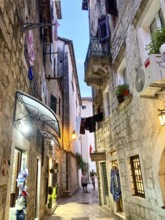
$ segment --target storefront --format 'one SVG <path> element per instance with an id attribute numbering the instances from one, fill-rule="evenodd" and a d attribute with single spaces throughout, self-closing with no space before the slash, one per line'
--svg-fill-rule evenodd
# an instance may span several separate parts
<path id="1" fill-rule="evenodd" d="M 60 131 L 58 119 L 53 111 L 48 107 L 38 100 L 24 93 L 17 91 L 16 96 L 14 115 L 13 123 L 14 125 L 11 160 L 11 167 L 10 180 L 8 184 L 8 195 L 10 203 L 10 217 L 16 214 L 16 209 L 20 211 L 24 210 L 27 216 L 26 218 L 30 219 L 33 215 L 38 220 L 42 214 L 41 207 L 45 206 L 45 210 L 48 203 L 48 187 L 57 185 L 57 180 L 58 164 L 56 160 L 56 150 L 60 150 Z M 20 197 L 26 197 L 26 202 L 18 202 Z M 34 207 L 34 210 L 31 210 L 30 207 Z"/>

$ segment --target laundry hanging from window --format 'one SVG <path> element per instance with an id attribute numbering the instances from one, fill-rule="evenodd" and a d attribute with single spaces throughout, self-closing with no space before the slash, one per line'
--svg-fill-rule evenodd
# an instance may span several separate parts
<path id="1" fill-rule="evenodd" d="M 96 128 L 96 122 L 99 122 L 103 120 L 103 114 L 102 112 L 100 113 L 95 115 L 87 118 L 81 118 L 80 130 L 80 134 L 85 134 L 85 130 L 88 130 L 91 134 L 91 132 L 95 132 Z"/>
<path id="2" fill-rule="evenodd" d="M 120 181 L 119 170 L 117 166 L 116 165 L 112 165 L 112 167 L 110 175 L 111 178 L 110 183 L 110 191 L 113 196 L 114 201 L 119 201 L 121 197 L 121 190 Z"/>

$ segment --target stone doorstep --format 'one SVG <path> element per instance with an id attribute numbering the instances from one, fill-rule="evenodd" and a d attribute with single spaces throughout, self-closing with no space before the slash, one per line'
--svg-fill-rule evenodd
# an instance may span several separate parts
<path id="1" fill-rule="evenodd" d="M 54 203 L 52 208 L 49 209 L 46 205 L 45 209 L 45 215 L 49 215 L 48 216 L 52 215 L 57 207 L 57 203 L 58 202 Z"/>
<path id="2" fill-rule="evenodd" d="M 111 217 L 113 217 L 117 220 L 124 220 L 125 218 L 124 214 L 117 212 L 116 213 L 112 213 L 113 216 Z M 107 205 L 103 205 L 102 207 L 107 210 L 110 211 L 110 209 Z"/>

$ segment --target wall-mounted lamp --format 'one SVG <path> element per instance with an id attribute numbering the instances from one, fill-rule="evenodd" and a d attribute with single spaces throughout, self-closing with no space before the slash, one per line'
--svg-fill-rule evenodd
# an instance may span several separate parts
<path id="1" fill-rule="evenodd" d="M 164 126 L 165 124 L 165 109 L 161 109 L 163 110 L 159 109 L 157 110 L 161 113 L 158 114 L 159 120 L 161 125 Z"/>
<path id="2" fill-rule="evenodd" d="M 74 129 L 71 135 L 72 136 L 72 140 L 75 140 L 76 138 L 76 133 Z"/>
<path id="3" fill-rule="evenodd" d="M 19 120 L 18 123 L 18 130 L 25 135 L 29 135 L 31 128 L 30 129 L 30 124 L 29 123 L 25 121 Z"/>

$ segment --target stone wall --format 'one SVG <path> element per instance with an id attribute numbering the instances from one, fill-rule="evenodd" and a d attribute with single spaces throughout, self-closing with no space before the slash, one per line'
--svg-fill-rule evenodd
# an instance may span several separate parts
<path id="1" fill-rule="evenodd" d="M 163 107 L 165 105 L 165 101 L 163 98 L 155 99 L 147 99 L 141 98 L 135 90 L 135 80 L 136 68 L 141 67 L 141 60 L 139 52 L 139 48 L 135 23 L 135 19 L 139 18 L 138 15 L 142 13 L 143 9 L 146 5 L 146 1 L 124 1 L 120 4 L 118 4 L 119 10 L 119 14 L 118 23 L 112 35 L 112 46 L 113 74 L 110 72 L 110 84 L 111 92 L 110 97 L 111 109 L 112 111 L 108 120 L 109 126 L 104 122 L 96 134 L 97 151 L 105 148 L 107 153 L 107 175 L 109 175 L 110 166 L 110 162 L 114 160 L 118 160 L 122 190 L 122 194 L 124 206 L 124 211 L 125 219 L 130 220 L 153 220 L 157 219 L 161 220 L 165 219 L 165 214 L 161 208 L 164 204 L 163 194 L 164 190 L 160 185 L 159 175 L 160 169 L 160 161 L 164 150 L 165 142 L 163 135 L 165 131 L 164 127 L 161 127 L 158 118 L 158 109 Z M 116 81 L 116 70 L 124 56 L 126 60 L 126 67 L 129 86 L 131 94 L 123 103 L 118 104 L 117 99 L 113 92 Z M 132 195 L 131 187 L 129 161 L 130 157 L 139 154 L 145 193 L 145 198 L 141 198 L 137 196 Z M 111 197 L 110 192 L 109 194 L 110 204 L 114 203 Z M 117 154 L 117 156 L 112 155 L 115 150 Z"/>
<path id="2" fill-rule="evenodd" d="M 27 139 L 15 132 L 15 129 L 13 125 L 13 119 L 15 100 L 15 94 L 17 89 L 28 94 L 33 94 L 31 87 L 32 82 L 28 78 L 28 65 L 25 59 L 24 53 L 25 41 L 25 34 L 22 30 L 21 18 L 25 22 L 34 22 L 38 21 L 38 14 L 35 12 L 38 11 L 38 6 L 37 1 L 27 0 L 29 1 L 14 1 L 8 0 L 6 1 L 0 1 L 0 76 L 0 90 L 1 94 L 0 101 L 0 122 L 1 120 L 0 129 L 0 152 L 2 159 L 0 155 L 0 172 L 2 167 L 1 159 L 9 161 L 8 169 L 9 173 L 6 181 L 0 187 L 0 219 L 9 219 L 10 205 L 11 180 L 12 176 L 13 156 L 15 147 L 26 151 L 28 155 L 28 165 L 29 175 L 27 181 L 27 188 L 29 195 L 27 209 L 27 219 L 34 219 L 35 215 L 36 180 L 37 164 L 37 157 L 41 162 L 41 151 L 38 151 L 36 141 L 36 136 Z M 44 72 L 51 73 L 52 69 L 48 55 L 46 59 L 48 61 L 45 69 L 43 65 L 43 45 L 40 40 L 40 31 L 37 27 L 33 32 L 35 43 L 35 58 L 34 73 L 36 77 L 36 88 L 38 88 L 38 92 L 35 97 L 41 100 L 41 86 L 42 76 L 46 77 Z M 46 179 L 48 175 L 47 164 L 47 156 L 45 154 L 44 165 L 40 167 L 40 177 L 42 182 L 39 181 L 38 186 L 40 189 L 39 217 L 43 216 L 45 208 L 46 186 Z M 54 93 L 58 92 L 58 96 L 61 96 L 57 82 L 50 86 L 50 91 L 53 86 Z"/>

